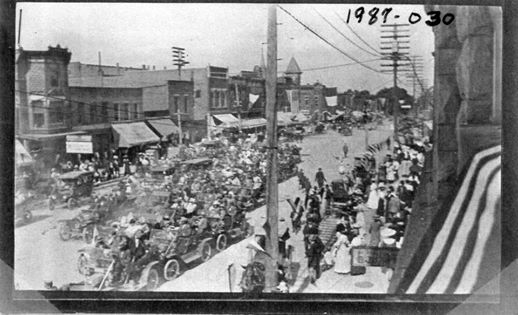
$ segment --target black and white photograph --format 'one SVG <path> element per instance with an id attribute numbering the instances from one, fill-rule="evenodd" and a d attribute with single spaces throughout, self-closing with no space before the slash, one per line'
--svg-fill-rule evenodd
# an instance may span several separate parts
<path id="1" fill-rule="evenodd" d="M 70 3 L 20 2 L 16 4 L 14 99 L 14 291 L 99 291 L 235 293 L 252 298 L 268 294 L 322 294 L 465 295 L 500 296 L 501 244 L 502 64 L 503 30 L 501 6 L 308 3 Z"/>

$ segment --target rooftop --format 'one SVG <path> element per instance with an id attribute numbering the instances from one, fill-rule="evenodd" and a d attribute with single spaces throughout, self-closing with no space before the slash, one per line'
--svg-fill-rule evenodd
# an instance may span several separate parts
<path id="1" fill-rule="evenodd" d="M 292 57 L 285 72 L 287 74 L 301 74 L 302 72 L 297 62 L 294 57 Z"/>

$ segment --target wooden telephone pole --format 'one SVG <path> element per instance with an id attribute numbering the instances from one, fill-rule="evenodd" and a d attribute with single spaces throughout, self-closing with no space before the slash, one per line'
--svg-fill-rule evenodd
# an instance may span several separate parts
<path id="1" fill-rule="evenodd" d="M 277 171 L 278 167 L 277 130 L 277 110 L 276 95 L 277 73 L 277 22 L 276 5 L 270 5 L 268 12 L 267 45 L 266 90 L 266 108 L 268 152 L 267 161 L 266 197 L 267 197 L 266 221 L 263 226 L 266 233 L 266 240 L 265 249 L 272 259 L 268 261 L 266 266 L 265 287 L 265 292 L 271 292 L 277 285 L 278 237 L 278 175 Z"/>
<path id="2" fill-rule="evenodd" d="M 389 45 L 387 46 L 381 46 L 381 50 L 384 51 L 390 50 L 392 52 L 386 53 L 382 53 L 382 60 L 391 60 L 392 64 L 382 64 L 381 67 L 391 67 L 393 75 L 393 108 L 394 130 L 394 140 L 398 142 L 398 124 L 400 108 L 399 99 L 397 95 L 398 88 L 397 84 L 398 76 L 398 68 L 403 68 L 399 70 L 399 72 L 407 71 L 403 67 L 409 67 L 408 61 L 405 65 L 397 62 L 406 58 L 407 58 L 409 46 L 401 46 L 401 44 L 410 44 L 409 40 L 405 41 L 399 40 L 402 38 L 408 38 L 410 37 L 408 28 L 410 24 L 383 24 L 382 27 L 391 28 L 392 29 L 382 29 L 381 33 L 389 33 L 389 35 L 382 35 L 380 39 L 391 39 L 391 41 L 380 42 L 383 45 Z"/>

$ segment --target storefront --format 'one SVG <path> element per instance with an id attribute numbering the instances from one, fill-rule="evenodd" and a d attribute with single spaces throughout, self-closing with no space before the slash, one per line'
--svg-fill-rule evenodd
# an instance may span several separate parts
<path id="1" fill-rule="evenodd" d="M 40 172 L 50 172 L 50 169 L 57 166 L 57 164 L 64 161 L 67 152 L 66 147 L 66 136 L 73 135 L 84 134 L 84 132 L 78 131 L 74 131 L 70 132 L 49 134 L 23 134 L 16 137 L 21 141 L 23 145 L 31 155 L 34 161 L 35 168 Z"/>
<path id="2" fill-rule="evenodd" d="M 112 124 L 113 136 L 114 144 L 121 156 L 128 155 L 130 161 L 134 159 L 138 153 L 145 152 L 146 148 L 145 146 L 151 144 L 155 144 L 160 142 L 160 137 L 147 126 L 145 122 L 134 122 L 132 123 L 128 123 Z"/>

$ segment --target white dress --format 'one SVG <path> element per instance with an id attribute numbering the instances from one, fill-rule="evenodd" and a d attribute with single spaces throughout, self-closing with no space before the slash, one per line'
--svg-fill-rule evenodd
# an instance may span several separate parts
<path id="1" fill-rule="evenodd" d="M 343 235 L 344 234 L 339 234 L 338 238 L 334 246 L 337 248 L 336 253 L 335 263 L 334 270 L 336 273 L 343 274 L 350 272 L 351 263 L 350 248 L 348 245 L 348 241 L 347 236 Z"/>
<path id="2" fill-rule="evenodd" d="M 373 183 L 370 188 L 370 191 L 368 199 L 366 204 L 368 208 L 373 209 L 377 209 L 378 207 L 379 198 L 380 198 L 378 193 L 376 184 Z"/>

